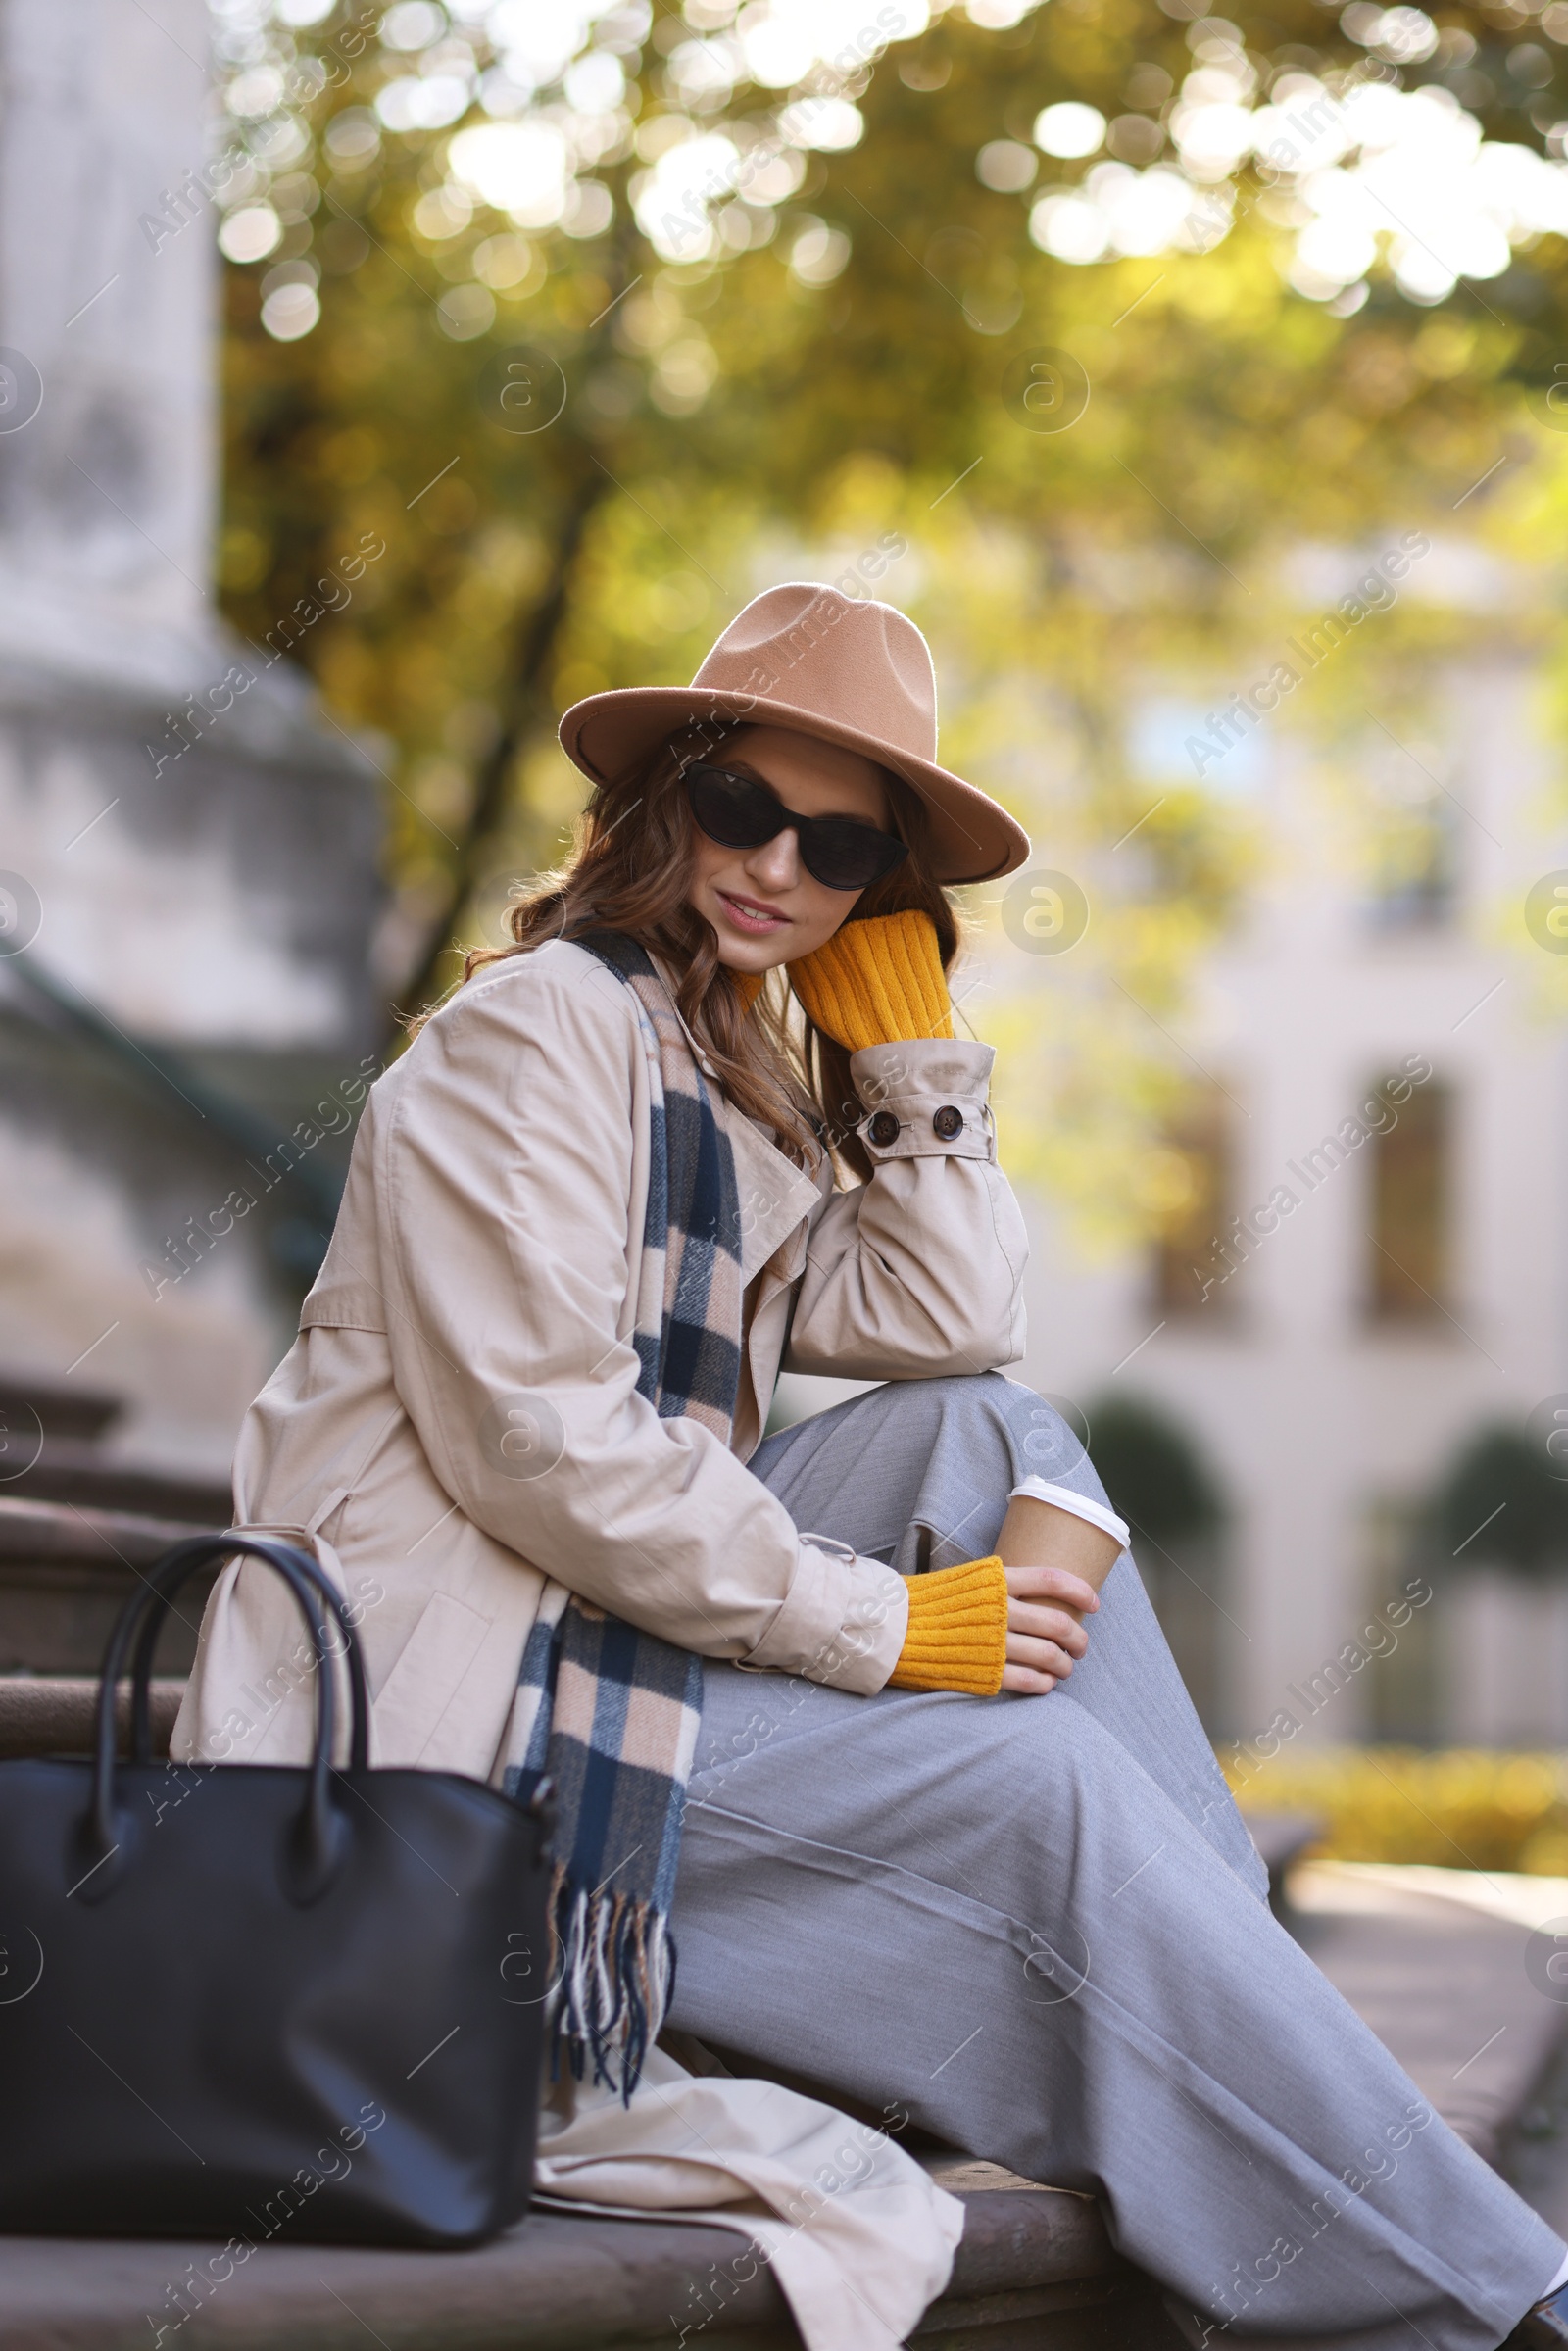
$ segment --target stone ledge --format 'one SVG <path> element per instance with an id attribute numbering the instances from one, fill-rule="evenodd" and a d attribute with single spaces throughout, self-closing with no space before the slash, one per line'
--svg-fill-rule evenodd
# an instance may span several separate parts
<path id="1" fill-rule="evenodd" d="M 54 1680 L 96 1673 L 119 1611 L 141 1584 L 144 1573 L 171 1545 L 203 1531 L 186 1522 L 123 1510 L 0 1495 L 0 1681 Z M 168 1665 L 187 1668 L 194 1656 L 200 1615 L 218 1567 L 195 1575 L 175 1602 L 160 1654 Z"/>
<path id="2" fill-rule="evenodd" d="M 0 1497 L 0 1563 L 88 1565 L 122 1575 L 128 1591 L 134 1570 L 153 1564 L 171 1546 L 203 1530 L 186 1521 L 157 1518 L 143 1513 L 81 1504 Z"/>
<path id="3" fill-rule="evenodd" d="M 368 2331 L 389 2351 L 606 2351 L 677 2341 L 685 2326 L 706 2351 L 798 2351 L 799 2335 L 767 2269 L 737 2278 L 745 2238 L 726 2228 L 540 2210 L 492 2245 L 465 2253 L 396 2252 L 315 2246 L 263 2245 L 193 2311 L 194 2290 L 179 2299 L 179 2281 L 210 2259 L 210 2244 L 9 2238 L 0 2265 L 0 2345 L 10 2351 L 140 2351 L 175 2340 L 229 2351 L 363 2351 Z M 925 2351 L 1150 2351 L 1174 2340 L 1141 2278 L 1113 2256 L 1092 2201 L 1051 2189 L 964 2191 L 967 2221 L 949 2292 L 926 2315 L 912 2339 Z"/>
<path id="4" fill-rule="evenodd" d="M 98 1682 L 84 1677 L 0 1676 L 0 1757 L 87 1752 L 92 1748 Z M 150 1690 L 154 1754 L 166 1757 L 172 1727 L 186 1684 L 180 1678 L 154 1678 Z M 122 1683 L 117 1695 L 117 1719 L 122 1735 L 128 1735 L 130 1703 L 129 1683 Z"/>

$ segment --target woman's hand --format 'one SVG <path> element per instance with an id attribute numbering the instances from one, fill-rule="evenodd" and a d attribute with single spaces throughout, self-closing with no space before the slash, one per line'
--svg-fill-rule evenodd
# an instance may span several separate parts
<path id="1" fill-rule="evenodd" d="M 1098 1610 L 1099 1602 L 1093 1586 L 1065 1568 L 1046 1565 L 1012 1565 L 1005 1568 L 1009 1599 L 1003 1690 L 1045 1695 L 1071 1673 L 1074 1660 L 1085 1655 L 1089 1640 L 1081 1618 Z"/>

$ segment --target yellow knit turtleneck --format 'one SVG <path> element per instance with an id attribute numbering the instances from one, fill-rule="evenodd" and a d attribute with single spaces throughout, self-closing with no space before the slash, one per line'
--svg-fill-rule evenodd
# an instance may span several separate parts
<path id="1" fill-rule="evenodd" d="M 853 1052 L 872 1045 L 923 1038 L 953 1037 L 950 1000 L 934 924 L 921 909 L 908 909 L 843 925 L 820 949 L 787 967 L 794 992 L 817 1028 Z"/>

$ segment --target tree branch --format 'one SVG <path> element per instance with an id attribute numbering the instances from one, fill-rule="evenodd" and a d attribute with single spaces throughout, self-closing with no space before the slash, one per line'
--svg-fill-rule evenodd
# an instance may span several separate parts
<path id="1" fill-rule="evenodd" d="M 523 623 L 508 672 L 512 686 L 501 727 L 479 769 L 471 813 L 452 871 L 446 903 L 431 929 L 430 940 L 420 965 L 402 990 L 398 1020 L 417 1012 L 438 990 L 441 964 L 457 949 L 453 935 L 468 900 L 484 875 L 488 855 L 502 829 L 509 806 L 509 783 L 514 762 L 535 725 L 541 693 L 569 603 L 575 564 L 590 516 L 607 492 L 608 477 L 596 468 L 585 465 L 563 523 L 544 589 Z"/>

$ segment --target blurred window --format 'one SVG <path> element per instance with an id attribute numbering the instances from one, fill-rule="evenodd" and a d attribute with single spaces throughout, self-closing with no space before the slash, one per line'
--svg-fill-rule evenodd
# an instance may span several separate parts
<path id="1" fill-rule="evenodd" d="M 1233 1305 L 1244 1250 L 1225 1236 L 1234 1197 L 1234 1151 L 1230 1104 L 1216 1087 L 1195 1097 L 1180 1119 L 1169 1130 L 1155 1160 L 1159 1219 L 1154 1249 L 1154 1304 L 1165 1315 L 1215 1314 Z"/>
<path id="2" fill-rule="evenodd" d="M 1376 843 L 1372 909 L 1374 921 L 1381 930 L 1442 926 L 1453 920 L 1458 886 L 1455 807 L 1446 797 L 1436 793 L 1429 799 L 1387 811 Z"/>
<path id="3" fill-rule="evenodd" d="M 1358 765 L 1366 818 L 1366 886 L 1369 917 L 1379 931 L 1444 926 L 1454 920 L 1460 884 L 1458 827 L 1468 794 L 1451 751 L 1443 744 L 1423 737 L 1408 741 L 1382 730 L 1365 747 Z"/>
<path id="4" fill-rule="evenodd" d="M 1431 1079 L 1399 1105 L 1397 1125 L 1372 1137 L 1371 1207 L 1368 1255 L 1368 1304 L 1374 1318 L 1390 1320 L 1440 1317 L 1451 1287 L 1450 1249 L 1453 1103 L 1450 1089 Z"/>

